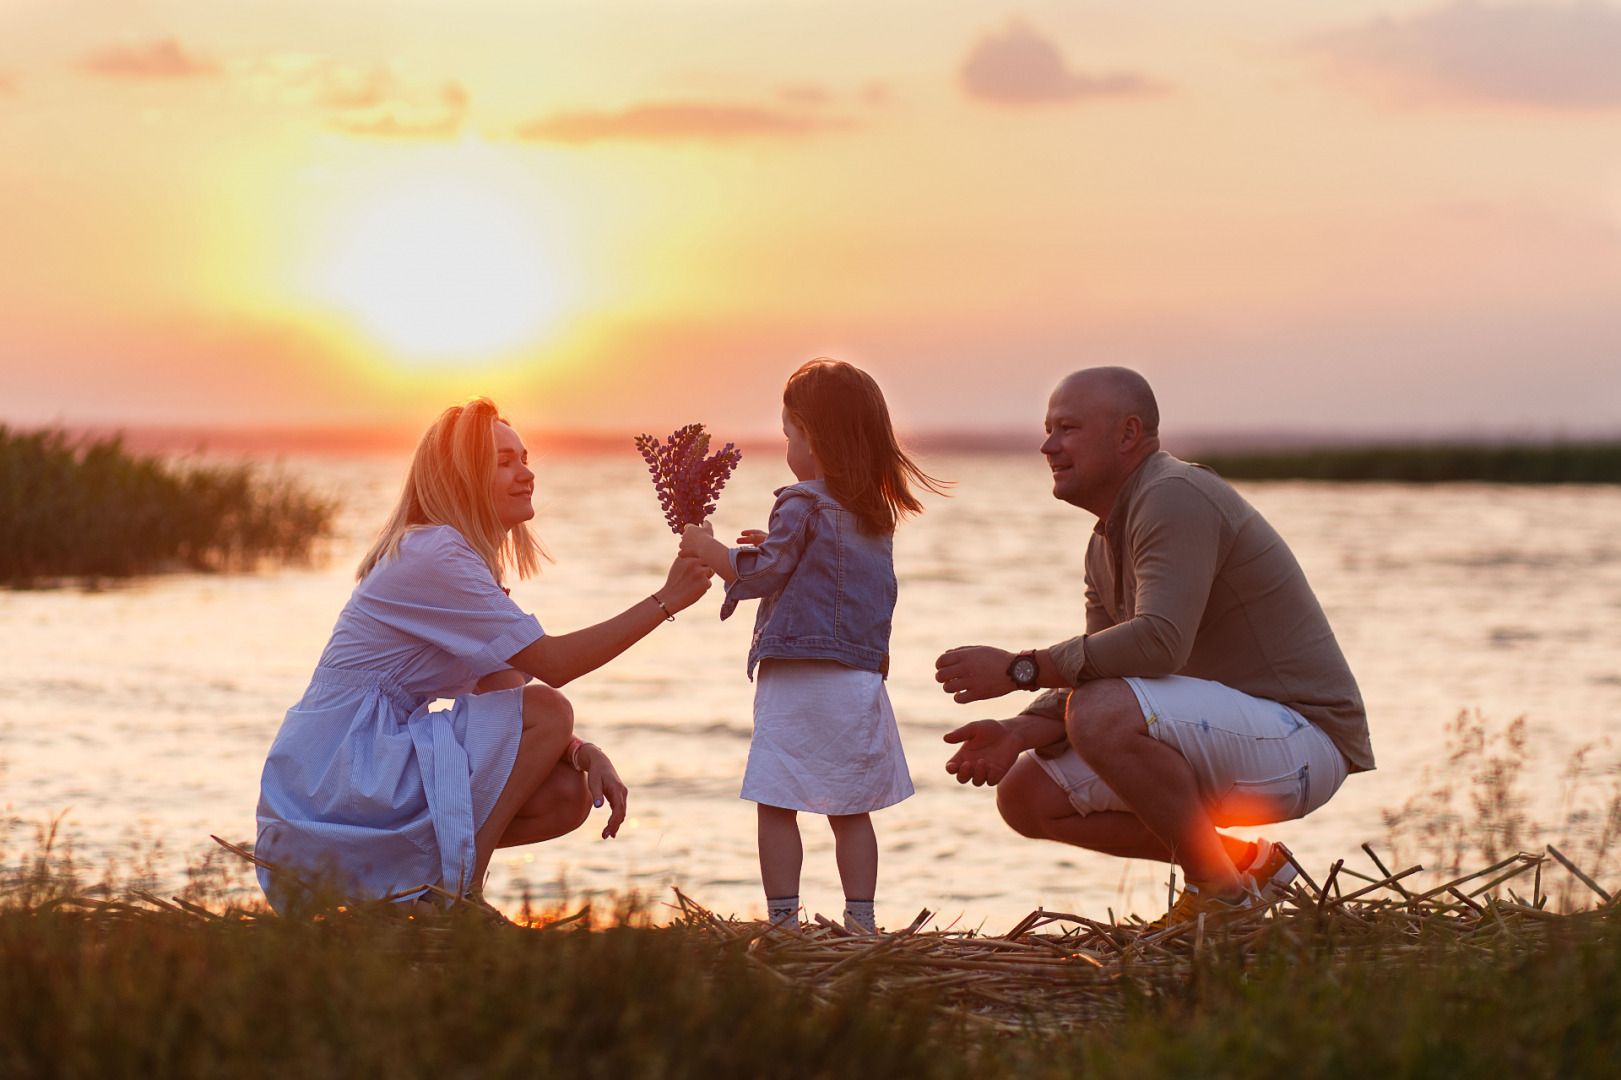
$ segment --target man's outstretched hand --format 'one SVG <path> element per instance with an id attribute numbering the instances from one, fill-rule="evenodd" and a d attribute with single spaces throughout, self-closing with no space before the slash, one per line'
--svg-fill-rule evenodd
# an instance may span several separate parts
<path id="1" fill-rule="evenodd" d="M 1007 670 L 1014 657 L 1014 653 L 988 646 L 960 646 L 941 654 L 936 661 L 936 679 L 957 703 L 967 703 L 1003 696 L 1017 689 Z"/>
<path id="2" fill-rule="evenodd" d="M 988 719 L 973 722 L 947 733 L 943 738 L 947 743 L 962 744 L 946 764 L 946 771 L 955 775 L 959 783 L 972 783 L 977 786 L 998 784 L 1015 762 L 1022 749 L 1001 721 Z"/>

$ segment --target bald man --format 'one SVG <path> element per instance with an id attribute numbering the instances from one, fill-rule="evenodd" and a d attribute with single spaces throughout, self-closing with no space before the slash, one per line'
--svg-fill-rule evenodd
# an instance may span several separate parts
<path id="1" fill-rule="evenodd" d="M 1274 823 L 1303 816 L 1325 803 L 1350 773 L 1375 767 L 1360 693 L 1320 606 L 1289 548 L 1262 516 L 1214 472 L 1160 451 L 1158 409 L 1147 381 L 1130 369 L 1102 366 L 1066 376 L 1049 398 L 1042 449 L 1053 476 L 1053 496 L 1097 516 L 1085 563 L 1086 633 L 1054 645 L 1015 652 L 983 645 L 954 648 L 937 659 L 937 679 L 959 704 L 1044 689 L 1017 717 L 968 723 L 944 737 L 960 747 L 945 767 L 963 783 L 996 785 L 998 810 L 1016 832 L 1128 858 L 1175 862 L 1187 885 L 1164 924 L 1226 916 L 1272 900 L 1296 873 L 1287 850 L 1264 839 L 1249 843 L 1218 831 L 1220 827 Z"/>

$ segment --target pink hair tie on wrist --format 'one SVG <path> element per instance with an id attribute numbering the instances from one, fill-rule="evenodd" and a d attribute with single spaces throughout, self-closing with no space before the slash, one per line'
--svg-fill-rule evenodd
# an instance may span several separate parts
<path id="1" fill-rule="evenodd" d="M 569 765 L 577 771 L 584 771 L 579 761 L 579 756 L 586 743 L 581 739 L 575 736 L 564 750 L 563 759 L 567 761 Z"/>

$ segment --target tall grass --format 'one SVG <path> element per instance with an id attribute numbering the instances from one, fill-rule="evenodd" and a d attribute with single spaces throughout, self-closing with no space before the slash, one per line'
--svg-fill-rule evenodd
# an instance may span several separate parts
<path id="1" fill-rule="evenodd" d="M 1466 444 L 1355 447 L 1262 453 L 1201 455 L 1195 458 L 1228 479 L 1259 480 L 1299 479 L 1340 481 L 1433 482 L 1478 481 L 1520 484 L 1578 483 L 1621 484 L 1621 442 L 1502 445 Z"/>
<path id="2" fill-rule="evenodd" d="M 308 921 L 248 917 L 236 909 L 200 919 L 181 911 L 87 910 L 47 899 L 50 866 L 41 865 L 27 905 L 16 893 L 0 898 L 0 1074 L 9 1078 L 194 1077 L 564 1077 L 671 1080 L 771 1077 L 786 1080 L 999 1080 L 1232 1078 L 1611 1077 L 1621 1051 L 1621 937 L 1615 919 L 1581 921 L 1527 949 L 1505 934 L 1480 943 L 1419 936 L 1352 949 L 1304 919 L 1247 951 L 1214 931 L 1189 968 L 1171 980 L 1122 974 L 1123 1009 L 1113 1022 L 1063 1030 L 1034 1023 L 1013 1034 L 995 1034 L 939 1011 L 926 983 L 907 995 L 879 994 L 861 977 L 822 997 L 776 972 L 745 945 L 721 947 L 686 925 L 654 926 L 636 905 L 624 905 L 603 928 L 539 929 L 497 925 L 471 916 L 423 921 L 336 914 Z"/>
<path id="3" fill-rule="evenodd" d="M 545 1077 L 686 1080 L 768 1077 L 789 1080 L 1012 1080 L 1193 1078 L 1273 1080 L 1613 1077 L 1621 1057 L 1621 918 L 1615 903 L 1581 914 L 1514 924 L 1476 893 L 1483 917 L 1417 919 L 1399 903 L 1385 917 L 1364 906 L 1362 926 L 1298 912 L 1259 938 L 1212 929 L 1182 964 L 1120 961 L 1120 1006 L 1106 1021 L 1059 1029 L 1044 1012 L 1013 1033 L 990 1031 L 941 1001 L 945 986 L 964 975 L 911 971 L 907 993 L 882 992 L 881 954 L 850 978 L 810 987 L 772 966 L 796 945 L 757 950 L 746 935 L 722 943 L 690 924 L 657 925 L 647 906 L 630 900 L 593 928 L 589 915 L 564 927 L 498 925 L 473 913 L 425 921 L 362 911 L 331 911 L 306 921 L 270 917 L 251 895 L 245 863 L 213 857 L 195 865 L 179 897 L 213 915 L 144 897 L 145 908 L 76 898 L 130 895 L 115 881 L 87 882 L 47 826 L 29 857 L 13 861 L 0 849 L 0 1077 Z M 1495 731 L 1473 712 L 1456 720 L 1438 778 L 1388 822 L 1396 838 L 1451 863 L 1512 850 L 1543 831 L 1527 815 L 1519 781 L 1528 746 L 1521 722 Z M 1590 769 L 1586 750 L 1573 759 L 1556 826 L 1567 848 L 1600 860 L 1613 848 L 1621 798 L 1614 771 Z"/>
<path id="4" fill-rule="evenodd" d="M 113 578 L 173 569 L 216 570 L 245 568 L 264 560 L 295 562 L 309 559 L 315 542 L 329 533 L 334 503 L 309 493 L 285 477 L 263 475 L 249 465 L 173 465 L 157 457 L 130 453 L 116 436 L 75 445 L 60 430 L 14 431 L 0 424 L 0 583 L 18 587 L 63 579 Z"/>

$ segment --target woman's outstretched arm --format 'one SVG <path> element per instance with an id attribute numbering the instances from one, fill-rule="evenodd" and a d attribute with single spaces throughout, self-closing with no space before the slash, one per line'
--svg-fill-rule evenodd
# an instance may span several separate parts
<path id="1" fill-rule="evenodd" d="M 608 620 L 568 633 L 541 637 L 509 659 L 510 665 L 554 687 L 560 687 L 612 660 L 654 629 L 673 613 L 688 608 L 710 588 L 711 572 L 696 558 L 681 556 L 674 561 L 664 583 L 655 593 Z"/>

